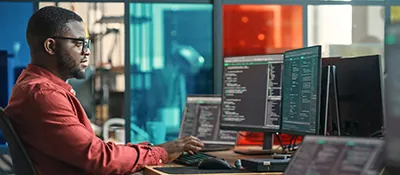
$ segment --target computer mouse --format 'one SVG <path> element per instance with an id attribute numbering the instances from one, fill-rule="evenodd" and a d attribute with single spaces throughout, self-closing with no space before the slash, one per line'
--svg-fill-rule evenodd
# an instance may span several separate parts
<path id="1" fill-rule="evenodd" d="M 202 160 L 198 165 L 198 168 L 201 169 L 232 169 L 231 165 L 225 160 L 224 159 L 212 158 Z"/>

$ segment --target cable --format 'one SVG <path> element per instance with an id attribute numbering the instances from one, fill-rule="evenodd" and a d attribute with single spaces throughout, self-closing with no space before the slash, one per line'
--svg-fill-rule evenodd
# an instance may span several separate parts
<path id="1" fill-rule="evenodd" d="M 278 132 L 275 132 L 275 134 L 277 137 L 279 143 L 282 149 L 286 149 L 285 148 L 281 140 L 280 136 Z"/>
<path id="2" fill-rule="evenodd" d="M 291 147 L 290 151 L 293 151 L 295 148 L 297 137 L 298 136 L 294 136 L 293 143 L 292 145 L 291 143 Z"/>
<path id="3" fill-rule="evenodd" d="M 384 137 L 384 133 L 385 131 L 383 127 L 381 129 L 371 134 L 369 137 Z"/>
<path id="4" fill-rule="evenodd" d="M 239 135 L 243 137 L 249 137 L 254 133 L 252 132 L 248 133 L 250 134 L 244 135 L 240 133 L 242 132 L 238 132 Z"/>
<path id="5" fill-rule="evenodd" d="M 290 142 L 288 146 L 287 144 L 287 148 L 289 152 L 290 151 L 293 140 L 294 140 L 294 136 L 292 136 Z"/>
<path id="6" fill-rule="evenodd" d="M 373 137 L 375 135 L 380 134 L 384 131 L 381 130 L 379 130 L 375 132 L 370 135 L 369 137 Z"/>

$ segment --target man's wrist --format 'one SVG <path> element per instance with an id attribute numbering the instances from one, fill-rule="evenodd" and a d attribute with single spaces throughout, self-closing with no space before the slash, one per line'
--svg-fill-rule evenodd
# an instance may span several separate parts
<path id="1" fill-rule="evenodd" d="M 168 158 L 168 153 L 164 148 L 156 146 L 155 146 L 151 149 L 156 152 L 156 155 L 161 159 L 157 160 L 160 161 L 157 163 L 163 164 L 168 163 L 169 159 Z"/>

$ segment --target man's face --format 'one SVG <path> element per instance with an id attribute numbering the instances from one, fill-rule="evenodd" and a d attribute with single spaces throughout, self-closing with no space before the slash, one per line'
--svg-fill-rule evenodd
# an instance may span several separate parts
<path id="1" fill-rule="evenodd" d="M 89 49 L 83 47 L 87 44 L 82 41 L 69 39 L 63 40 L 58 40 L 56 45 L 55 54 L 57 61 L 57 67 L 60 73 L 61 72 L 69 78 L 74 78 L 81 79 L 85 78 L 85 69 L 88 65 L 88 57 L 90 53 Z M 64 33 L 62 37 L 81 39 L 86 39 L 86 34 L 85 29 L 82 22 L 73 21 L 66 24 L 69 29 L 71 29 Z"/>

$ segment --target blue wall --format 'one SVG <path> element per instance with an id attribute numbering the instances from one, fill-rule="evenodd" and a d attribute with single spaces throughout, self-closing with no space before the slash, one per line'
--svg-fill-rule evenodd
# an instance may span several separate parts
<path id="1" fill-rule="evenodd" d="M 15 66 L 25 66 L 29 63 L 30 59 L 29 52 L 29 48 L 26 39 L 26 28 L 30 17 L 33 13 L 33 4 L 30 2 L 0 2 L 0 46 L 0 50 L 6 50 L 10 53 L 15 53 L 13 48 L 15 43 L 19 42 L 21 47 L 18 56 L 15 61 Z"/>
<path id="2" fill-rule="evenodd" d="M 0 50 L 6 50 L 10 54 L 14 54 L 17 55 L 13 58 L 8 58 L 7 70 L 8 80 L 0 79 L 0 86 L 7 87 L 7 96 L 2 95 L 0 96 L 1 100 L 0 101 L 8 101 L 11 91 L 11 89 L 15 82 L 15 68 L 21 67 L 25 67 L 29 63 L 30 59 L 29 51 L 29 47 L 26 40 L 26 29 L 29 19 L 33 12 L 33 4 L 30 2 L 0 2 Z M 20 46 L 19 52 L 16 54 L 14 48 L 16 44 Z M 4 103 L 0 105 L 4 107 Z"/>

